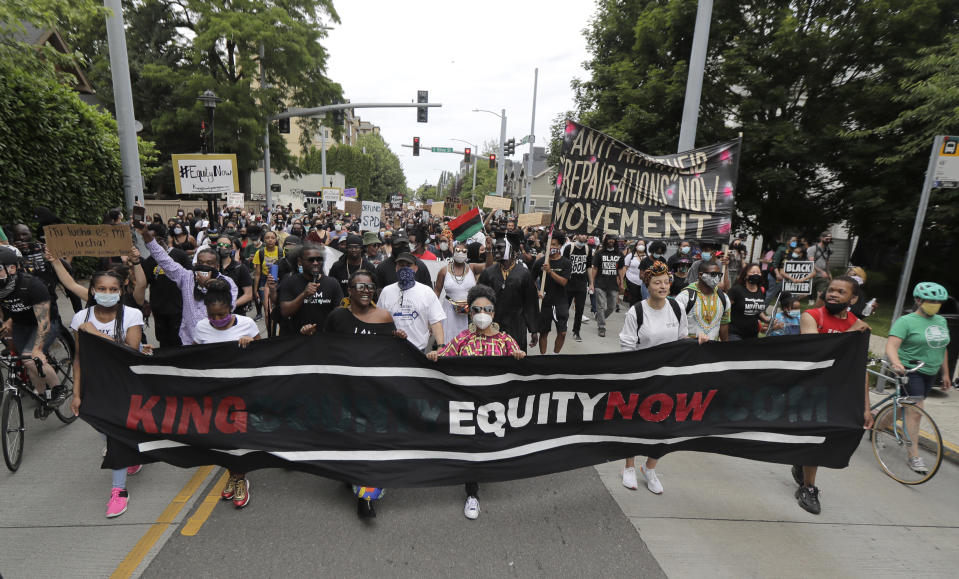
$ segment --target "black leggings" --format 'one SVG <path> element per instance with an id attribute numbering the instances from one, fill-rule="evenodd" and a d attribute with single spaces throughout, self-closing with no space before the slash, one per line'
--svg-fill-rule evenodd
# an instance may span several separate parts
<path id="1" fill-rule="evenodd" d="M 465 484 L 466 493 L 468 497 L 470 496 L 474 497 L 478 499 L 478 495 L 479 485 L 477 482 L 469 482 Z"/>
<path id="2" fill-rule="evenodd" d="M 581 329 L 582 321 L 587 293 L 585 289 L 581 291 L 572 291 L 568 290 L 567 294 L 569 305 L 573 305 L 575 302 L 575 315 L 573 325 L 573 334 L 579 334 Z"/>

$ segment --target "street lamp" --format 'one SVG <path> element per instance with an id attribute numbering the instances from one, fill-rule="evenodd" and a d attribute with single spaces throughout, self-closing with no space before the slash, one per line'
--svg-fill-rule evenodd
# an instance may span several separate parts
<path id="1" fill-rule="evenodd" d="M 479 148 L 474 144 L 470 142 L 461 139 L 451 138 L 450 140 L 464 143 L 470 145 L 475 155 Z M 473 164 L 473 183 L 472 188 L 475 195 L 476 179 L 476 160 L 470 159 Z"/>
<path id="2" fill-rule="evenodd" d="M 503 195 L 503 185 L 505 162 L 504 148 L 506 137 L 506 123 L 507 121 L 505 108 L 500 115 L 490 110 L 480 109 L 473 109 L 473 112 L 486 112 L 500 118 L 501 120 L 500 142 L 498 155 L 496 195 L 502 197 Z"/>
<path id="3" fill-rule="evenodd" d="M 207 133 L 208 137 L 204 142 L 204 154 L 211 154 L 215 152 L 214 139 L 214 124 L 216 104 L 224 99 L 217 97 L 213 91 L 208 89 L 201 94 L 197 99 L 202 102 L 208 113 L 209 124 L 209 128 Z M 219 223 L 218 212 L 215 197 L 208 195 L 207 198 L 209 218 L 210 224 Z"/>

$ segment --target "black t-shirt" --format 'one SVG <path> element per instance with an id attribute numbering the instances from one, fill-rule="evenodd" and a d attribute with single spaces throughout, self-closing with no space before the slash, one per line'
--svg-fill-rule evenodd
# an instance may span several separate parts
<path id="1" fill-rule="evenodd" d="M 554 280 L 552 275 L 547 275 L 546 279 L 543 303 L 560 304 L 566 302 L 566 287 L 558 283 Z M 568 280 L 571 274 L 571 267 L 570 260 L 562 256 L 557 260 L 550 260 L 550 266 L 556 274 Z M 533 265 L 532 272 L 535 280 L 538 281 L 542 278 L 544 257 L 539 257 Z"/>
<path id="2" fill-rule="evenodd" d="M 57 282 L 57 278 L 52 266 L 45 258 L 43 246 L 37 243 L 30 243 L 30 248 L 26 251 L 22 253 L 22 262 L 24 270 L 31 275 L 39 279 L 46 285 L 49 290 L 53 291 Z"/>
<path id="3" fill-rule="evenodd" d="M 182 293 L 176 284 L 166 276 L 162 268 L 158 264 L 153 255 L 143 260 L 141 264 L 150 290 L 150 305 L 153 312 L 164 316 L 173 315 L 179 316 L 182 311 Z M 171 248 L 168 254 L 172 259 L 186 269 L 191 269 L 192 265 L 189 257 L 183 250 L 176 248 Z"/>
<path id="4" fill-rule="evenodd" d="M 350 266 L 347 261 L 345 254 L 335 263 L 330 267 L 329 275 L 338 281 L 345 296 L 348 292 L 349 278 L 355 272 L 362 270 L 373 273 L 376 267 L 364 256 L 361 257 L 361 264 L 358 266 Z"/>
<path id="5" fill-rule="evenodd" d="M 322 276 L 318 283 L 319 287 L 316 293 L 305 297 L 300 308 L 289 317 L 291 330 L 298 333 L 305 325 L 316 324 L 320 330 L 324 327 L 327 316 L 339 305 L 343 295 L 338 282 L 330 276 Z M 304 291 L 309 282 L 301 275 L 290 275 L 281 281 L 278 290 L 278 298 L 281 303 L 293 301 Z"/>
<path id="6" fill-rule="evenodd" d="M 337 308 L 327 316 L 325 324 L 324 331 L 328 333 L 367 334 L 381 334 L 390 335 L 396 330 L 395 325 L 392 321 L 385 323 L 369 323 L 361 320 L 352 314 L 349 308 Z"/>
<path id="7" fill-rule="evenodd" d="M 743 338 L 754 338 L 758 336 L 758 327 L 759 315 L 765 310 L 765 295 L 761 288 L 752 293 L 742 285 L 736 284 L 729 290 L 728 296 L 732 303 L 730 312 L 731 314 L 730 333 L 735 334 Z"/>
<path id="8" fill-rule="evenodd" d="M 595 286 L 606 290 L 618 288 L 617 282 L 618 272 L 619 268 L 623 267 L 623 255 L 617 250 L 607 251 L 605 248 L 595 253 L 593 261 L 593 266 L 597 267 L 597 270 L 594 281 Z"/>
<path id="9" fill-rule="evenodd" d="M 237 287 L 238 291 L 238 298 L 243 292 L 243 288 L 248 287 L 252 288 L 253 282 L 252 276 L 248 268 L 242 263 L 234 259 L 231 264 L 222 272 L 232 279 Z M 250 302 L 236 308 L 235 313 L 243 314 L 248 309 Z"/>
<path id="10" fill-rule="evenodd" d="M 570 245 L 564 251 L 564 257 L 570 261 L 570 272 L 569 281 L 566 287 L 567 292 L 576 293 L 583 292 L 587 289 L 588 281 L 587 270 L 591 262 L 592 256 L 592 250 L 587 246 L 580 248 L 576 248 L 575 245 Z"/>
<path id="11" fill-rule="evenodd" d="M 20 326 L 37 326 L 37 320 L 34 314 L 33 307 L 44 302 L 53 303 L 50 292 L 44 282 L 38 278 L 25 273 L 20 273 L 16 281 L 16 285 L 12 293 L 0 302 L 0 306 L 5 318 L 12 319 L 14 324 Z M 50 316 L 52 321 L 57 320 L 56 310 L 51 306 Z"/>

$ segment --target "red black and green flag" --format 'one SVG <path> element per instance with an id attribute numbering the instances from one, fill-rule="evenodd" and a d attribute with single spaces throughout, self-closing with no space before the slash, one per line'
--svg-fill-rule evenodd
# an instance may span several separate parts
<path id="1" fill-rule="evenodd" d="M 483 224 L 480 215 L 479 209 L 475 207 L 474 208 L 453 220 L 449 224 L 450 229 L 456 241 L 464 241 L 474 235 L 483 228 Z"/>

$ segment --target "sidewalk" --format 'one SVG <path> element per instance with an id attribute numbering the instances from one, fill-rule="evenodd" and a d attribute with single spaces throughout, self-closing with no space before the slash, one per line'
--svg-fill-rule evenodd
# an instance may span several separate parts
<path id="1" fill-rule="evenodd" d="M 953 390 L 947 393 L 935 387 L 930 393 L 925 402 L 924 407 L 932 417 L 939 429 L 943 440 L 944 452 L 944 458 L 959 464 L 959 391 Z M 885 351 L 886 337 L 871 335 L 870 340 L 870 352 L 877 357 L 881 357 Z M 872 403 L 879 402 L 884 396 L 870 391 L 870 398 Z"/>

